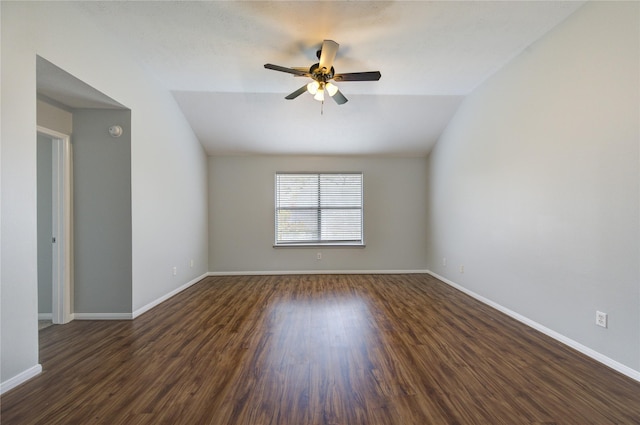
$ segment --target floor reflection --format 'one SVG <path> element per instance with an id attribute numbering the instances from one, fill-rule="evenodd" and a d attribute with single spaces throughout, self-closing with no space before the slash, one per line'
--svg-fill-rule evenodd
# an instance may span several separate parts
<path id="1" fill-rule="evenodd" d="M 357 400 L 334 399 L 336 393 L 357 395 L 361 393 L 359 389 L 370 386 L 372 377 L 370 354 L 367 345 L 375 335 L 371 326 L 372 319 L 366 302 L 357 296 L 350 298 L 282 301 L 273 305 L 268 314 L 270 334 L 263 349 L 264 358 L 254 358 L 260 375 L 256 383 L 256 392 L 266 391 L 276 397 L 286 409 L 302 409 L 310 402 L 326 406 L 325 415 L 342 407 L 342 403 L 358 404 Z"/>

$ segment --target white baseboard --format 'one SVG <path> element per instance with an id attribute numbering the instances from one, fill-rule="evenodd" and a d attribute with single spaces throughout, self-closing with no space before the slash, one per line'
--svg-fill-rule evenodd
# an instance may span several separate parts
<path id="1" fill-rule="evenodd" d="M 199 276 L 167 294 L 138 309 L 133 312 L 132 317 L 134 319 L 144 313 L 172 297 L 188 288 L 201 280 L 210 274 L 206 273 L 200 276 Z"/>
<path id="2" fill-rule="evenodd" d="M 538 323 L 482 296 L 431 271 L 427 273 L 436 278 L 487 305 L 503 313 L 528 326 L 543 333 L 560 342 L 617 371 L 639 382 L 640 382 L 640 372 L 614 360 L 584 345 Z"/>
<path id="3" fill-rule="evenodd" d="M 38 313 L 38 320 L 52 320 L 52 313 Z"/>
<path id="4" fill-rule="evenodd" d="M 3 394 L 8 391 L 36 376 L 42 372 L 42 365 L 38 364 L 34 366 L 7 380 L 1 383 L 0 384 L 0 394 Z"/>
<path id="5" fill-rule="evenodd" d="M 73 320 L 130 320 L 133 318 L 131 313 L 73 313 Z"/>
<path id="6" fill-rule="evenodd" d="M 298 270 L 296 271 L 231 271 L 209 272 L 208 271 L 207 276 L 238 276 L 245 275 L 249 276 L 264 275 L 301 275 L 314 274 L 318 275 L 327 274 L 367 274 L 371 275 L 378 274 L 428 274 L 429 270 Z"/>

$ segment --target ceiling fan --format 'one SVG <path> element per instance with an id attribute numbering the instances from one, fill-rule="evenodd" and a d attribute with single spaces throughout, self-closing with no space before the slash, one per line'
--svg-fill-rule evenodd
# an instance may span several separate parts
<path id="1" fill-rule="evenodd" d="M 308 77 L 313 80 L 311 83 L 307 84 L 285 97 L 285 99 L 294 99 L 306 91 L 313 95 L 316 100 L 324 102 L 325 96 L 325 92 L 336 101 L 337 104 L 345 104 L 348 100 L 331 80 L 339 82 L 358 81 L 378 81 L 381 77 L 381 73 L 378 71 L 336 74 L 333 65 L 339 46 L 339 44 L 332 40 L 324 40 L 321 49 L 317 51 L 318 63 L 312 65 L 309 69 L 303 68 L 289 68 L 277 65 L 269 64 L 264 65 L 265 68 L 292 74 L 295 76 Z"/>

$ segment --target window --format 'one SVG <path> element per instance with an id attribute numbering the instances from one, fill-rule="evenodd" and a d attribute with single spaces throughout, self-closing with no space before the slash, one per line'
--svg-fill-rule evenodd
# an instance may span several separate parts
<path id="1" fill-rule="evenodd" d="M 363 173 L 276 173 L 275 226 L 276 246 L 315 245 L 363 245 Z"/>

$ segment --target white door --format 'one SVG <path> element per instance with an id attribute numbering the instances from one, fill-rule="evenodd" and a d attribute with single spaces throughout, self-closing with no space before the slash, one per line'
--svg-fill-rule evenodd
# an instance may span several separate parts
<path id="1" fill-rule="evenodd" d="M 38 126 L 38 134 L 50 138 L 52 142 L 52 233 L 51 237 L 52 255 L 52 323 L 57 324 L 63 324 L 72 320 L 71 308 L 72 304 L 72 204 L 72 181 L 71 177 L 72 163 L 70 136 Z"/>

